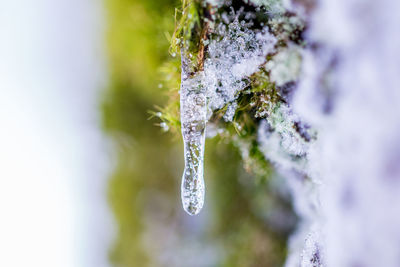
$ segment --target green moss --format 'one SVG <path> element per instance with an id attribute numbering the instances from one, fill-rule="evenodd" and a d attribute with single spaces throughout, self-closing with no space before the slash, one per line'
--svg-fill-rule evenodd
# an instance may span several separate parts
<path id="1" fill-rule="evenodd" d="M 203 23 L 201 15 L 202 11 L 200 1 L 196 0 L 182 0 L 182 9 L 175 9 L 175 18 L 176 24 L 174 32 L 171 41 L 171 49 L 172 53 L 178 53 L 183 48 L 189 52 L 194 54 L 198 52 L 199 45 L 201 38 L 202 23 Z"/>

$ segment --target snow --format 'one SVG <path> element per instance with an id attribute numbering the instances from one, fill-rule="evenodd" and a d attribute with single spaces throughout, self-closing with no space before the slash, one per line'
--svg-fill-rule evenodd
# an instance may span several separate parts
<path id="1" fill-rule="evenodd" d="M 256 32 L 248 28 L 251 25 L 238 21 L 238 15 L 230 14 L 230 24 L 226 26 L 223 22 L 216 27 L 216 35 L 222 37 L 222 39 L 216 38 L 211 40 L 208 47 L 208 57 L 204 64 L 204 78 L 203 82 L 207 89 L 208 106 L 212 110 L 220 109 L 228 103 L 233 102 L 238 96 L 238 92 L 244 89 L 250 83 L 245 79 L 256 72 L 265 61 L 266 55 L 272 52 L 276 41 L 275 37 L 268 33 L 267 28 L 260 32 Z"/>
<path id="2" fill-rule="evenodd" d="M 400 244 L 400 157 L 400 79 L 399 48 L 400 4 L 395 1 L 321 0 L 310 19 L 310 27 L 307 33 L 307 41 L 319 45 L 302 50 L 302 64 L 299 84 L 290 107 L 292 113 L 310 124 L 318 133 L 318 137 L 305 151 L 306 164 L 299 166 L 282 156 L 282 152 L 290 152 L 290 146 L 302 144 L 291 136 L 268 131 L 265 126 L 267 122 L 263 121 L 259 130 L 259 142 L 265 155 L 279 167 L 292 191 L 295 209 L 302 219 L 297 231 L 290 240 L 287 267 L 341 266 L 346 267 L 400 266 L 399 248 Z M 270 71 L 279 71 L 274 64 Z M 284 121 L 290 121 L 290 116 L 285 116 Z M 313 212 L 306 212 L 311 207 L 315 207 Z M 312 188 L 311 193 L 306 188 Z"/>
<path id="3" fill-rule="evenodd" d="M 301 63 L 301 58 L 297 47 L 290 47 L 290 48 L 282 50 L 269 61 L 266 63 L 265 68 L 266 70 L 270 71 L 270 80 L 278 86 L 282 86 L 287 83 L 292 81 L 297 80 L 300 71 Z"/>
<path id="4" fill-rule="evenodd" d="M 319 160 L 312 163 L 319 166 L 325 186 L 321 188 L 321 213 L 325 219 L 322 231 L 326 236 L 326 266 L 400 266 L 399 248 L 400 242 L 400 231 L 398 227 L 400 220 L 400 174 L 399 170 L 400 162 L 399 152 L 400 142 L 400 93 L 399 89 L 400 79 L 399 49 L 400 39 L 399 32 L 400 20 L 399 16 L 400 4 L 395 1 L 342 1 L 322 1 L 320 7 L 316 10 L 310 32 L 310 37 L 322 43 L 327 50 L 337 54 L 339 58 L 333 74 L 333 88 L 335 96 L 331 110 L 320 123 L 321 133 L 318 138 Z M 295 107 L 300 113 L 306 109 L 306 103 L 298 101 Z M 296 94 L 302 94 L 302 86 Z M 335 10 L 341 11 L 338 16 Z"/>

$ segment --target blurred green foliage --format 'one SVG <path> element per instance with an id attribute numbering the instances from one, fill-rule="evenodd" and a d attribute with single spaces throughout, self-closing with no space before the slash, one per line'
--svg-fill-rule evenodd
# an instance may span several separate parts
<path id="1" fill-rule="evenodd" d="M 205 208 L 199 216 L 191 217 L 182 211 L 180 200 L 180 180 L 183 167 L 183 151 L 178 134 L 163 133 L 156 119 L 149 120 L 150 112 L 170 101 L 169 111 L 163 110 L 161 118 L 178 127 L 180 122 L 169 113 L 178 111 L 177 86 L 179 79 L 179 57 L 169 56 L 170 40 L 174 30 L 175 8 L 181 8 L 181 3 L 174 0 L 107 0 L 109 65 L 111 74 L 109 87 L 105 90 L 102 102 L 103 126 L 113 143 L 115 154 L 115 167 L 109 183 L 108 198 L 118 227 L 117 235 L 110 251 L 110 260 L 116 266 L 128 267 L 165 266 L 281 266 L 286 252 L 285 244 L 290 228 L 272 224 L 273 212 L 277 211 L 292 215 L 286 196 L 276 193 L 265 179 L 256 179 L 244 169 L 238 151 L 229 139 L 207 139 L 205 173 L 207 191 Z M 259 160 L 263 170 L 268 169 L 269 165 L 260 155 Z M 267 175 L 269 171 L 257 173 L 261 177 Z M 250 148 L 250 154 L 258 151 Z"/>

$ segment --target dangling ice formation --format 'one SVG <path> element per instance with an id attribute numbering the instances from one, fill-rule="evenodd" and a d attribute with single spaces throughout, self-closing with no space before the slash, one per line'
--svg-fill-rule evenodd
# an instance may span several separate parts
<path id="1" fill-rule="evenodd" d="M 182 55 L 182 69 L 181 80 L 180 101 L 181 123 L 181 128 L 184 145 L 184 152 L 185 166 L 182 178 L 181 191 L 182 204 L 185 211 L 190 215 L 195 215 L 199 213 L 203 206 L 204 202 L 205 188 L 203 175 L 205 136 L 205 131 L 207 119 L 207 105 L 206 90 L 202 84 L 199 75 L 192 77 L 187 70 L 187 65 Z"/>
<path id="2" fill-rule="evenodd" d="M 207 51 L 207 57 L 200 63 L 190 58 L 194 56 L 184 49 L 181 50 L 181 57 L 182 67 L 180 96 L 181 128 L 184 144 L 185 167 L 182 179 L 182 200 L 185 211 L 192 215 L 198 214 L 203 206 L 205 190 L 203 174 L 205 130 L 208 117 L 213 111 L 221 109 L 226 106 L 228 111 L 223 118 L 227 121 L 231 121 L 237 106 L 235 101 L 239 92 L 248 86 L 249 77 L 259 69 L 265 61 L 265 57 L 274 50 L 276 39 L 269 33 L 267 28 L 260 31 L 249 30 L 250 23 L 239 22 L 238 16 L 232 12 L 229 25 L 222 23 L 215 26 L 214 33 L 221 37 L 208 40 Z M 195 69 L 194 64 L 200 64 Z"/>

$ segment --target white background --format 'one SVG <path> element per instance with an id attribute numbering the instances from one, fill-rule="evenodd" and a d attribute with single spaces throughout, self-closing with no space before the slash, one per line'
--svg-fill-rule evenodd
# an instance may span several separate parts
<path id="1" fill-rule="evenodd" d="M 92 0 L 0 0 L 0 266 L 80 267 L 107 266 L 107 252 L 112 229 L 111 217 L 106 202 L 106 178 L 110 168 L 104 139 L 99 128 L 99 93 L 106 83 L 106 75 L 104 59 L 103 12 L 100 1 Z"/>

